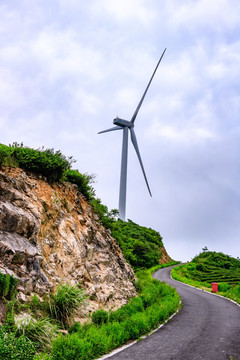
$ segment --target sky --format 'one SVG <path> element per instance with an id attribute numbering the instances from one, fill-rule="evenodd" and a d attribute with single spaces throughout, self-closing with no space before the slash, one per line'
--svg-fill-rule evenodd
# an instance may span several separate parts
<path id="1" fill-rule="evenodd" d="M 127 202 L 126 217 L 140 225 L 152 228 L 161 234 L 167 251 L 174 260 L 189 261 L 206 246 L 210 251 L 220 251 L 235 257 L 240 257 L 240 58 L 240 0 L 87 0 L 16 0 L 6 1 L 0 0 L 0 142 L 7 145 L 16 142 L 35 148 L 44 147 L 59 150 L 67 156 L 73 156 L 76 161 L 72 166 L 82 173 L 95 174 L 95 185 L 96 195 L 109 210 L 118 208 L 122 135 L 120 131 L 102 134 L 97 133 L 113 126 L 112 121 L 117 116 L 130 121 L 163 50 L 167 49 L 135 121 L 135 130 L 142 159 L 152 194 L 150 198 L 133 145 L 129 144 Z"/>

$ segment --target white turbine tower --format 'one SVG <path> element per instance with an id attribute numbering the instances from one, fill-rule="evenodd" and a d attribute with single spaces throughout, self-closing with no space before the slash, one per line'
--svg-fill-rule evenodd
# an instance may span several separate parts
<path id="1" fill-rule="evenodd" d="M 140 154 L 135 133 L 134 128 L 134 123 L 140 108 L 150 85 L 159 65 L 164 55 L 166 47 L 160 58 L 152 75 L 148 84 L 138 105 L 130 121 L 125 120 L 117 117 L 113 121 L 114 127 L 100 132 L 97 134 L 118 130 L 123 130 L 122 154 L 121 165 L 120 185 L 119 202 L 119 215 L 120 219 L 125 220 L 126 204 L 126 199 L 127 177 L 127 168 L 128 146 L 128 130 L 130 130 L 131 140 L 137 154 L 140 164 L 145 180 L 150 196 L 152 196 L 143 165 Z"/>

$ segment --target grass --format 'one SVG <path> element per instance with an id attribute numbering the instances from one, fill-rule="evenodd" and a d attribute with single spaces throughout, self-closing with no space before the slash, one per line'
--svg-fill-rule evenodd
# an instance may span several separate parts
<path id="1" fill-rule="evenodd" d="M 47 318 L 34 319 L 30 314 L 28 315 L 24 314 L 24 316 L 20 316 L 15 318 L 16 332 L 18 336 L 22 335 L 26 337 L 33 342 L 37 350 L 43 350 L 50 347 L 51 343 L 56 336 L 58 328 L 55 324 L 51 323 L 49 319 Z"/>
<path id="2" fill-rule="evenodd" d="M 81 303 L 82 305 L 85 298 L 84 291 L 76 285 L 72 286 L 69 284 L 60 284 L 57 289 L 57 292 L 49 295 L 47 303 L 48 303 L 48 310 L 52 318 L 58 320 L 64 328 L 68 327 L 70 323 L 70 320 L 74 310 L 78 309 Z"/>
<path id="3" fill-rule="evenodd" d="M 25 304 L 23 309 L 18 306 L 19 315 L 14 314 L 14 303 L 11 307 L 11 318 L 4 327 L 0 327 L 0 360 L 24 359 L 31 360 L 67 360 L 71 359 L 78 360 L 88 360 L 95 359 L 126 343 L 131 340 L 140 339 L 143 335 L 147 335 L 161 323 L 165 322 L 180 306 L 180 299 L 175 289 L 166 284 L 153 279 L 151 275 L 161 265 L 152 269 L 139 271 L 136 275 L 138 279 L 136 286 L 138 290 L 138 296 L 133 298 L 125 305 L 114 311 L 107 312 L 101 309 L 92 313 L 91 319 L 85 324 L 77 322 L 73 324 L 66 335 L 59 335 L 59 326 L 65 327 L 74 309 L 81 305 L 84 298 L 82 290 L 75 286 L 65 285 L 60 285 L 56 293 L 49 298 L 51 305 L 52 316 L 57 320 L 56 324 L 46 317 L 46 306 L 40 302 L 35 294 L 32 298 L 27 309 Z M 25 313 L 21 313 L 24 309 Z"/>

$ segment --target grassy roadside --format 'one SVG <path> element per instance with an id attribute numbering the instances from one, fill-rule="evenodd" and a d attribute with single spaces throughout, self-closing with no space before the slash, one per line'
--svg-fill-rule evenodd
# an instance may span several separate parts
<path id="1" fill-rule="evenodd" d="M 230 257 L 221 253 L 211 252 L 204 253 L 200 254 L 187 264 L 183 264 L 172 269 L 171 274 L 174 279 L 198 288 L 211 292 L 212 288 L 211 282 L 218 282 L 218 294 L 235 301 L 240 305 L 240 285 L 239 276 L 240 264 L 239 260 Z"/>
<path id="2" fill-rule="evenodd" d="M 128 304 L 115 311 L 108 313 L 102 310 L 92 314 L 92 322 L 86 323 L 84 325 L 76 324 L 70 329 L 68 335 L 59 337 L 53 342 L 51 353 L 42 358 L 46 360 L 88 360 L 95 359 L 132 340 L 138 339 L 149 333 L 167 320 L 180 306 L 180 298 L 176 291 L 168 285 L 152 278 L 151 273 L 157 269 L 153 268 L 153 271 L 139 271 L 136 275 L 138 279 L 136 286 L 139 292 L 138 297 L 132 298 Z"/>
<path id="3" fill-rule="evenodd" d="M 65 286 L 59 287 L 57 295 L 51 296 L 45 304 L 39 304 L 36 295 L 29 304 L 25 304 L 23 310 L 13 295 L 8 303 L 10 305 L 5 324 L 0 326 L 0 360 L 26 359 L 31 360 L 88 360 L 95 359 L 130 341 L 138 339 L 148 334 L 175 313 L 181 305 L 179 296 L 174 288 L 153 278 L 151 274 L 158 269 L 168 265 L 164 264 L 151 269 L 138 271 L 136 275 L 138 280 L 135 285 L 139 295 L 133 298 L 125 305 L 115 311 L 106 312 L 102 309 L 94 312 L 85 324 L 75 322 L 72 326 L 68 325 L 68 318 L 71 314 L 71 309 L 75 307 L 77 299 L 80 307 L 83 299 L 83 293 L 76 287 L 70 288 Z M 62 329 L 68 329 L 67 335 L 62 335 Z M 9 281 L 5 281 L 5 290 L 8 286 Z M 7 301 L 6 297 L 2 297 L 2 301 Z"/>

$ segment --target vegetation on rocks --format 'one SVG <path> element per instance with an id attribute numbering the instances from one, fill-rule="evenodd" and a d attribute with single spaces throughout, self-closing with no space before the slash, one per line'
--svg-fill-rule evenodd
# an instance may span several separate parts
<path id="1" fill-rule="evenodd" d="M 138 270 L 142 268 L 149 268 L 159 264 L 159 259 L 161 256 L 161 249 L 163 245 L 161 235 L 155 230 L 141 226 L 129 220 L 125 222 L 118 219 L 118 211 L 115 209 L 109 211 L 107 207 L 101 203 L 101 200 L 95 197 L 95 191 L 92 185 L 94 181 L 94 175 L 82 174 L 77 170 L 71 168 L 75 160 L 71 157 L 66 157 L 59 151 L 54 151 L 54 149 L 46 149 L 42 148 L 37 150 L 26 147 L 21 144 L 15 143 L 9 146 L 0 144 L 0 168 L 2 165 L 9 166 L 17 166 L 27 171 L 44 176 L 48 182 L 66 181 L 77 185 L 78 189 L 90 203 L 93 208 L 98 215 L 101 222 L 106 228 L 110 229 L 113 237 L 117 240 L 122 251 L 127 261 L 132 266 L 134 270 Z"/>
<path id="2" fill-rule="evenodd" d="M 14 296 L 16 293 L 16 289 L 17 279 L 12 276 L 6 275 L 8 274 L 2 274 L 0 271 L 0 299 L 5 298 L 3 299 L 11 300 Z"/>
<path id="3" fill-rule="evenodd" d="M 93 175 L 83 174 L 80 173 L 76 170 L 71 169 L 72 165 L 75 161 L 72 157 L 67 157 L 62 154 L 60 150 L 56 151 L 53 149 L 46 149 L 42 148 L 38 149 L 34 149 L 27 147 L 22 144 L 12 143 L 14 144 L 7 146 L 0 143 L 0 168 L 2 166 L 19 167 L 24 170 L 43 176 L 50 182 L 67 181 L 75 184 L 78 186 L 79 190 L 87 199 L 91 199 L 95 193 L 91 185 L 90 185 L 94 177 Z"/>
<path id="4" fill-rule="evenodd" d="M 0 165 L 11 166 L 17 166 L 25 170 L 33 172 L 41 175 L 46 177 L 48 181 L 52 182 L 61 180 L 63 178 L 64 174 L 71 166 L 72 158 L 67 158 L 59 151 L 54 152 L 54 149 L 46 149 L 42 148 L 37 150 L 26 147 L 21 144 L 14 143 L 8 147 L 4 145 L 0 144 Z"/>
<path id="5" fill-rule="evenodd" d="M 159 260 L 161 257 L 163 244 L 161 235 L 156 231 L 150 228 L 147 228 L 139 225 L 130 220 L 124 221 L 118 218 L 118 210 L 114 209 L 109 212 L 107 206 L 102 204 L 100 199 L 92 199 L 91 204 L 99 216 L 100 220 L 105 227 L 111 230 L 111 235 L 117 240 L 127 262 L 129 262 L 135 271 L 142 269 L 150 268 L 159 264 Z"/>
<path id="6" fill-rule="evenodd" d="M 51 317 L 56 320 L 60 322 L 63 327 L 68 327 L 72 315 L 74 310 L 78 309 L 84 301 L 85 297 L 83 289 L 79 288 L 77 285 L 71 286 L 68 284 L 60 284 L 57 289 L 57 293 L 51 293 L 48 297 L 47 303 L 47 307 Z"/>
<path id="7" fill-rule="evenodd" d="M 29 302 L 22 304 L 15 298 L 16 290 L 14 291 L 10 302 L 6 298 L 2 299 L 7 304 L 7 314 L 4 322 L 0 327 L 0 360 L 25 359 L 33 360 L 38 352 L 45 351 L 49 351 L 53 340 L 58 336 L 61 329 L 69 328 L 69 321 L 74 310 L 79 309 L 85 298 L 83 291 L 77 286 L 73 286 L 60 284 L 57 289 L 56 293 L 45 296 L 44 302 L 40 302 L 36 294 L 32 298 Z"/>
<path id="8" fill-rule="evenodd" d="M 10 332 L 8 328 L 6 327 L 0 326 L 0 359 L 3 360 L 32 360 L 34 357 L 36 350 L 34 345 L 33 342 L 23 335 L 18 337 L 19 336 L 16 336 L 14 332 Z"/>
<path id="9" fill-rule="evenodd" d="M 220 294 L 233 300 L 240 303 L 240 260 L 218 252 L 211 252 L 206 249 L 204 251 L 194 258 L 191 262 L 172 269 L 172 274 L 173 278 L 188 284 L 211 291 L 211 282 L 218 282 L 218 290 Z"/>

